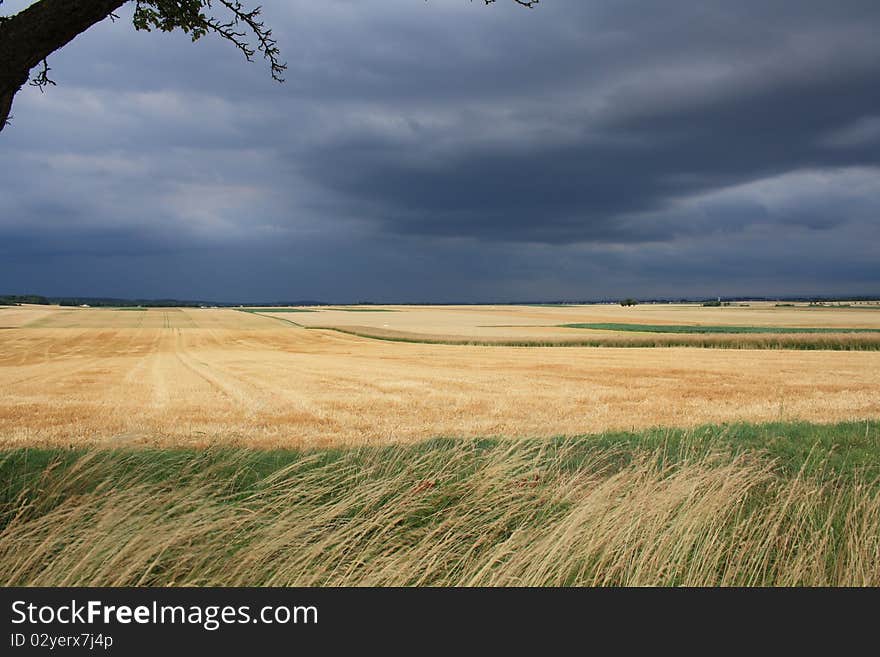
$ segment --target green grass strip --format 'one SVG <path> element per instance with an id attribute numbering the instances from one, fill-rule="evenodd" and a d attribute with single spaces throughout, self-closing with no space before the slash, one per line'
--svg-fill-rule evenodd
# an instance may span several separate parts
<path id="1" fill-rule="evenodd" d="M 660 428 L 552 438 L 437 438 L 412 444 L 309 450 L 104 448 L 46 449 L 24 448 L 0 450 L 0 581 L 3 585 L 200 586 L 462 585 L 878 586 L 876 538 L 880 533 L 880 420 L 863 420 L 822 425 L 805 422 L 733 423 L 686 429 Z"/>
<path id="2" fill-rule="evenodd" d="M 680 347 L 722 349 L 770 349 L 852 351 L 880 351 L 880 341 L 864 342 L 843 342 L 827 338 L 820 338 L 795 340 L 767 339 L 759 341 L 731 338 L 725 341 L 717 341 L 707 337 L 705 341 L 681 338 L 667 335 L 641 339 L 600 337 L 574 340 L 532 339 L 524 339 L 482 340 L 478 338 L 463 338 L 459 339 L 386 335 L 377 335 L 365 331 L 328 326 L 305 326 L 297 324 L 301 329 L 333 331 L 368 339 L 400 343 L 460 346 L 546 348 L 568 347 L 635 348 L 659 348 Z"/>
<path id="3" fill-rule="evenodd" d="M 348 312 L 400 312 L 392 309 L 374 308 L 349 308 L 333 307 L 331 308 L 326 308 L 326 310 L 330 310 Z"/>
<path id="4" fill-rule="evenodd" d="M 434 438 L 410 444 L 302 450 L 216 447 L 210 449 L 133 447 L 23 448 L 0 449 L 0 530 L 11 518 L 7 515 L 26 498 L 46 497 L 50 481 L 63 479 L 79 459 L 91 455 L 99 468 L 120 481 L 130 479 L 139 482 L 172 482 L 181 486 L 208 473 L 218 486 L 231 493 L 247 494 L 260 481 L 297 463 L 304 469 L 321 468 L 338 461 L 357 471 L 372 463 L 396 464 L 403 469 L 409 464 L 428 462 L 444 454 L 455 454 L 466 448 L 478 459 L 493 453 L 533 452 L 541 455 L 535 466 L 577 472 L 597 451 L 616 455 L 609 465 L 612 472 L 626 466 L 641 454 L 662 450 L 670 464 L 692 461 L 713 453 L 725 453 L 733 457 L 746 453 L 772 460 L 775 472 L 783 479 L 807 475 L 822 480 L 855 478 L 880 488 L 880 420 L 859 420 L 824 424 L 802 421 L 785 421 L 762 423 L 737 422 L 705 425 L 693 428 L 655 428 L 547 438 Z M 67 494 L 94 492 L 102 479 L 81 480 L 75 490 L 67 490 Z M 63 495 L 48 505 L 62 502 Z"/>
<path id="5" fill-rule="evenodd" d="M 271 308 L 235 308 L 241 312 L 256 313 L 306 313 L 317 312 L 313 310 L 302 308 L 289 308 L 281 307 L 275 308 L 269 307 Z"/>
<path id="6" fill-rule="evenodd" d="M 560 327 L 596 330 L 655 333 L 694 334 L 824 334 L 857 333 L 880 333 L 880 329 L 866 328 L 808 328 L 740 326 L 666 325 L 633 324 L 623 323 L 571 323 L 560 325 Z"/>

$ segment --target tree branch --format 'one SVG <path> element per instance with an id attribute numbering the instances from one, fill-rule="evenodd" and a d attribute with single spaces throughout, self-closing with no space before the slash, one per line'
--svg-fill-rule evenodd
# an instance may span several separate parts
<path id="1" fill-rule="evenodd" d="M 48 66 L 48 62 L 45 58 L 42 63 L 42 67 L 30 82 L 30 85 L 40 88 L 41 93 L 47 85 L 55 86 L 56 84 L 53 80 L 48 77 L 48 73 L 52 69 Z"/>
<path id="2" fill-rule="evenodd" d="M 536 5 L 539 4 L 540 0 L 513 0 L 515 3 L 528 8 L 532 8 Z M 486 5 L 496 2 L 496 0 L 484 0 Z"/>
<path id="3" fill-rule="evenodd" d="M 13 99 L 18 90 L 27 82 L 30 70 L 45 60 L 51 54 L 120 7 L 127 0 L 39 0 L 19 13 L 0 21 L 0 131 L 7 124 Z"/>
<path id="4" fill-rule="evenodd" d="M 0 18 L 0 131 L 9 119 L 14 96 L 27 81 L 30 70 L 42 62 L 42 68 L 31 82 L 42 91 L 46 86 L 55 84 L 48 76 L 47 57 L 93 25 L 108 17 L 116 19 L 114 11 L 130 0 L 38 0 L 17 14 Z M 189 34 L 194 42 L 211 31 L 232 43 L 250 62 L 258 51 L 268 61 L 273 79 L 283 81 L 282 75 L 287 66 L 280 60 L 280 51 L 271 31 L 261 19 L 261 7 L 246 9 L 240 0 L 136 0 L 133 21 L 135 29 L 171 31 L 178 28 Z M 206 15 L 202 10 L 213 9 L 214 3 L 228 11 L 228 20 Z M 516 4 L 530 8 L 538 4 L 540 0 L 513 0 Z M 256 40 L 254 47 L 247 41 L 248 31 Z M 497 0 L 483 0 L 487 6 Z"/>
<path id="5" fill-rule="evenodd" d="M 234 22 L 228 25 L 231 27 L 240 22 L 246 24 L 258 39 L 258 49 L 269 62 L 272 78 L 282 83 L 284 79 L 280 76 L 288 66 L 280 61 L 280 51 L 275 40 L 272 36 L 272 30 L 267 28 L 262 20 L 258 20 L 262 10 L 260 6 L 250 11 L 246 11 L 239 0 L 219 0 L 234 14 Z M 250 56 L 247 55 L 246 44 L 235 43 L 242 50 L 250 62 L 254 52 L 250 48 Z"/>
<path id="6" fill-rule="evenodd" d="M 171 31 L 178 28 L 190 35 L 194 42 L 211 31 L 232 43 L 250 62 L 258 50 L 269 61 L 271 74 L 274 80 L 283 81 L 282 74 L 287 65 L 280 61 L 280 51 L 270 29 L 260 19 L 262 8 L 246 9 L 240 0 L 136 0 L 134 23 L 136 30 L 154 30 Z M 203 9 L 213 9 L 215 3 L 228 11 L 227 17 L 221 18 L 203 13 Z M 252 47 L 246 38 L 248 29 L 256 39 L 256 45 Z"/>

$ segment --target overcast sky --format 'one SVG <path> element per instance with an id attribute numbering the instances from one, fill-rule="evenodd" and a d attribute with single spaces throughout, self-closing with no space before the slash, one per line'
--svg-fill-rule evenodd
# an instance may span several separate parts
<path id="1" fill-rule="evenodd" d="M 13 108 L 14 122 L 0 134 L 0 293 L 262 301 L 312 299 L 337 302 L 492 301 L 662 296 L 880 294 L 880 3 L 876 0 L 704 0 L 546 0 L 530 11 L 503 0 L 492 5 L 462 0 L 264 0 L 264 12 L 289 65 L 286 84 L 273 83 L 263 62 L 248 64 L 230 45 L 208 37 L 193 45 L 184 34 L 135 33 L 128 10 L 83 34 L 49 60 L 56 87 L 20 91 Z M 6 0 L 1 11 L 10 14 L 30 4 L 29 0 Z"/>

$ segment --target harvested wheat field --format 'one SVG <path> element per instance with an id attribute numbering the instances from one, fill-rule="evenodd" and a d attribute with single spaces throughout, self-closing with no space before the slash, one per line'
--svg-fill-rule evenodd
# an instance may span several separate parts
<path id="1" fill-rule="evenodd" d="M 727 307 L 703 307 L 697 304 L 651 304 L 625 308 L 616 304 L 519 306 L 387 306 L 283 308 L 264 308 L 249 311 L 308 328 L 330 328 L 355 335 L 404 342 L 523 346 L 697 346 L 731 348 L 880 349 L 880 304 L 863 302 L 831 307 L 752 302 Z"/>
<path id="2" fill-rule="evenodd" d="M 297 324 L 322 325 L 321 316 L 350 316 L 358 323 L 432 326 L 464 336 L 488 321 L 503 323 L 549 322 L 547 315 L 560 314 L 559 324 L 615 318 L 631 310 L 607 306 L 567 308 L 493 307 L 356 309 L 303 312 L 243 312 L 233 309 L 114 310 L 110 309 L 19 307 L 0 311 L 0 445 L 4 447 L 106 445 L 301 447 L 399 443 L 434 437 L 542 437 L 661 426 L 685 427 L 729 421 L 808 420 L 822 422 L 880 417 L 880 352 L 767 349 L 524 347 L 423 344 L 379 340 Z M 880 328 L 880 312 L 872 309 L 706 309 L 691 307 L 684 310 L 647 308 L 626 315 L 627 321 L 691 323 L 705 309 L 704 323 L 756 325 L 780 314 L 779 326 Z"/>

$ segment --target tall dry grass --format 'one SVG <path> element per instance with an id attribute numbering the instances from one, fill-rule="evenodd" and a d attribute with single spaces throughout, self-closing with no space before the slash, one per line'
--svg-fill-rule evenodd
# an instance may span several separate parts
<path id="1" fill-rule="evenodd" d="M 147 466 L 132 453 L 93 451 L 69 465 L 50 465 L 5 503 L 0 541 L 0 584 L 9 585 L 323 585 L 555 586 L 560 585 L 880 585 L 880 487 L 855 476 L 781 473 L 773 460 L 752 452 L 737 455 L 700 449 L 582 450 L 583 445 L 513 441 L 494 444 L 433 442 L 417 450 L 400 448 L 313 453 L 259 473 L 243 452 L 217 455 L 193 453 L 181 464 Z"/>

